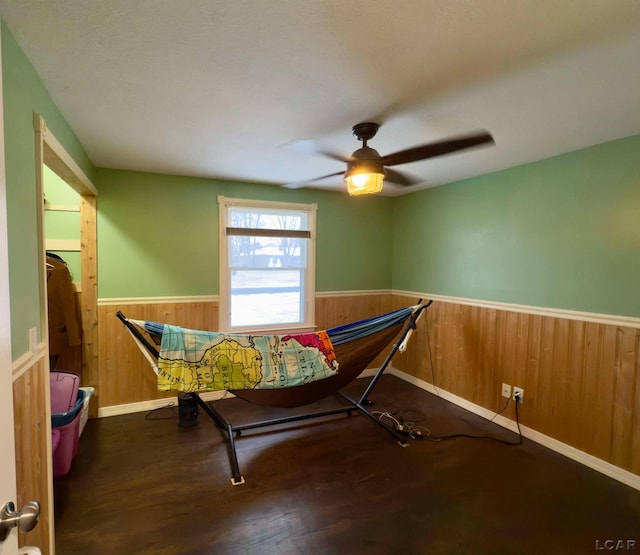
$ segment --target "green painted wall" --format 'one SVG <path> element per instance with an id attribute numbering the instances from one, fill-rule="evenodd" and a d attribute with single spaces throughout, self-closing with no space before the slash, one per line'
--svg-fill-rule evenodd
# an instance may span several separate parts
<path id="1" fill-rule="evenodd" d="M 46 240 L 70 240 L 81 241 L 81 225 L 79 212 L 46 210 L 46 205 L 57 205 L 80 208 L 80 195 L 55 173 L 45 165 L 43 171 L 43 185 L 46 202 L 45 209 L 44 231 Z M 45 242 L 45 248 L 62 258 L 66 262 L 74 282 L 79 283 L 81 279 L 81 259 L 79 251 L 59 251 L 51 248 Z"/>
<path id="2" fill-rule="evenodd" d="M 35 180 L 36 165 L 35 156 L 35 137 L 33 119 L 34 111 L 43 116 L 49 128 L 83 170 L 88 177 L 92 180 L 93 168 L 81 145 L 42 84 L 35 70 L 3 22 L 1 26 L 6 180 L 11 314 L 12 356 L 14 361 L 28 350 L 28 329 L 36 327 L 40 339 L 40 307 L 38 278 L 37 213 L 40 199 L 36 199 Z"/>
<path id="3" fill-rule="evenodd" d="M 318 204 L 317 223 L 316 289 L 320 291 L 386 289 L 391 286 L 391 228 L 393 199 L 380 197 L 354 199 L 339 193 L 308 190 L 290 190 L 275 186 L 103 169 L 96 169 L 94 185 L 98 188 L 98 294 L 100 298 L 211 295 L 219 293 L 218 256 L 218 194 L 229 197 Z"/>
<path id="4" fill-rule="evenodd" d="M 640 281 L 640 136 L 635 136 L 484 176 L 424 191 L 396 199 L 393 221 L 393 288 L 402 290 L 610 314 L 640 317 L 640 296 L 637 292 Z"/>

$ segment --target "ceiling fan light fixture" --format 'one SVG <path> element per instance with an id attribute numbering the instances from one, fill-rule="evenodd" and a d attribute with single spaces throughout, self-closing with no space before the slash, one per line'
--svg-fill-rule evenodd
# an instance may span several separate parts
<path id="1" fill-rule="evenodd" d="M 360 160 L 354 163 L 349 164 L 347 171 L 345 172 L 344 179 L 349 195 L 353 196 L 369 194 L 378 194 L 382 189 L 385 176 L 383 166 L 376 160 Z"/>
<path id="2" fill-rule="evenodd" d="M 383 189 L 383 181 L 384 175 L 381 173 L 356 173 L 345 177 L 344 181 L 345 181 L 349 195 L 354 196 L 368 194 L 377 194 Z"/>

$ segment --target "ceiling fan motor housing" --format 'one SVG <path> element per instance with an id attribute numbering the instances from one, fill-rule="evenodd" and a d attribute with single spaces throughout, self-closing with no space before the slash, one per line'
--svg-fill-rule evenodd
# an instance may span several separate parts
<path id="1" fill-rule="evenodd" d="M 344 177 L 346 177 L 355 173 L 384 173 L 383 167 L 379 153 L 375 149 L 365 146 L 355 151 L 351 156 L 351 160 L 347 164 L 347 170 Z"/>

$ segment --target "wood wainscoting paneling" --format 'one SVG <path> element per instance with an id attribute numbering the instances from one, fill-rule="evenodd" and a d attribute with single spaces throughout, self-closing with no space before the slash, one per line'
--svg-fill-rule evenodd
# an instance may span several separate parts
<path id="1" fill-rule="evenodd" d="M 127 318 L 173 324 L 193 329 L 216 330 L 218 325 L 218 303 L 213 301 L 199 301 L 195 302 L 181 302 L 98 305 L 98 334 L 99 338 L 98 361 L 99 375 L 95 395 L 97 408 L 170 397 L 175 397 L 175 393 L 158 392 L 156 385 L 156 376 L 128 331 L 116 316 L 117 311 L 121 311 Z"/>
<path id="2" fill-rule="evenodd" d="M 315 307 L 316 329 L 326 329 L 386 313 L 392 310 L 392 299 L 390 295 L 385 293 L 371 293 L 369 294 L 347 294 L 325 295 L 316 297 Z"/>
<path id="3" fill-rule="evenodd" d="M 136 304 L 98 303 L 99 375 L 95 396 L 97 409 L 175 396 L 175 393 L 159 392 L 156 387 L 156 376 L 126 329 L 116 317 L 118 309 L 130 319 L 149 320 L 178 325 L 189 328 L 215 331 L 218 327 L 218 303 L 214 301 L 170 302 L 141 302 Z M 392 299 L 390 293 L 374 293 L 369 294 L 337 295 L 324 294 L 315 299 L 316 328 L 323 329 L 392 311 Z M 377 366 L 384 359 L 382 355 L 372 365 Z"/>
<path id="4" fill-rule="evenodd" d="M 28 545 L 39 547 L 43 555 L 53 553 L 52 539 L 49 534 L 52 526 L 53 502 L 51 464 L 48 453 L 49 438 L 51 426 L 48 411 L 47 393 L 49 388 L 49 377 L 44 358 L 40 358 L 13 381 L 17 486 L 17 508 L 23 507 L 28 501 L 37 500 L 41 507 L 39 523 L 31 532 L 19 535 L 20 546 Z"/>
<path id="5" fill-rule="evenodd" d="M 320 330 L 326 329 L 387 313 L 393 310 L 392 304 L 393 300 L 390 294 L 384 293 L 369 293 L 371 294 L 335 295 L 325 295 L 316 297 L 315 306 L 316 328 Z M 377 368 L 382 364 L 388 352 L 388 348 L 369 364 L 369 368 Z"/>
<path id="6" fill-rule="evenodd" d="M 459 304 L 452 302 L 434 302 L 418 327 L 418 337 L 413 340 L 405 354 L 394 360 L 394 367 L 478 405 L 497 412 L 503 409 L 506 399 L 501 396 L 501 383 L 524 388 L 524 403 L 519 406 L 520 422 L 526 426 L 630 472 L 640 476 L 640 329 L 628 327 Z M 394 295 L 394 305 L 400 306 L 412 301 L 401 295 Z M 515 407 L 512 401 L 503 414 L 515 420 Z"/>

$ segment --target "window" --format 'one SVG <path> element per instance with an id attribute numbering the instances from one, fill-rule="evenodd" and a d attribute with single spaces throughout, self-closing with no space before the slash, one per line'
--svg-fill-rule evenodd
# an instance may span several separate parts
<path id="1" fill-rule="evenodd" d="M 266 330 L 312 328 L 314 324 L 315 278 L 315 216 L 317 205 L 256 201 L 219 197 L 220 227 L 220 329 L 226 331 Z"/>

